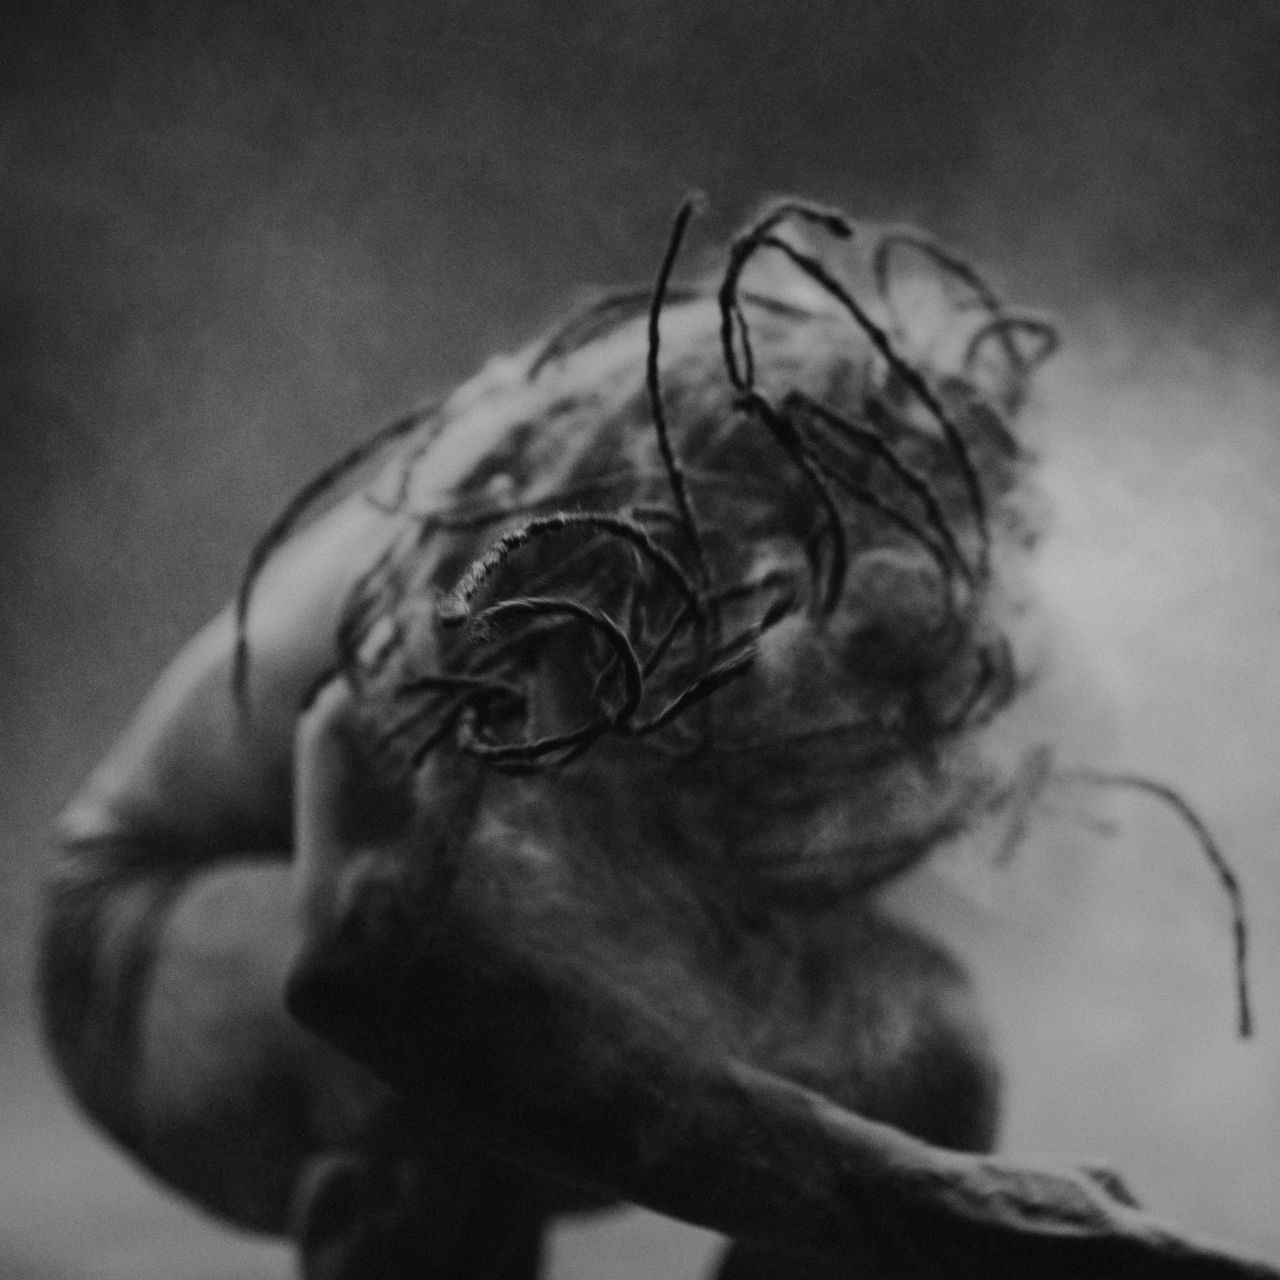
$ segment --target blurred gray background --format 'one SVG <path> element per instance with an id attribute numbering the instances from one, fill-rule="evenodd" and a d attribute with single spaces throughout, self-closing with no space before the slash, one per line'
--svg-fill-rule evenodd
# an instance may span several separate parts
<path id="1" fill-rule="evenodd" d="M 1280 748 L 1280 294 L 1280 3 L 1175 6 L 1150 0 L 789 0 L 677 0 L 177 3 L 55 3 L 9 13 L 0 32 L 0 433 L 0 1270 L 6 1277 L 226 1277 L 288 1274 L 284 1253 L 209 1225 L 134 1172 L 71 1111 L 41 1060 L 28 1004 L 38 880 L 50 822 L 178 644 L 230 594 L 250 540 L 293 488 L 355 436 L 537 330 L 588 284 L 650 279 L 677 199 L 693 185 L 712 197 L 701 243 L 723 236 L 765 194 L 798 191 L 867 217 L 916 220 L 966 247 L 1013 297 L 1053 308 L 1068 328 L 1068 352 L 1047 379 L 1035 427 L 1059 507 L 1059 541 L 1045 568 L 1071 658 L 1044 711 L 1077 758 L 1138 765 L 1186 786 L 1235 858 L 1250 893 L 1260 1034 L 1251 1046 L 1233 1041 L 1224 906 L 1183 832 L 1136 801 L 1109 804 L 1102 826 L 1060 812 L 996 886 L 958 860 L 910 902 L 973 958 L 1010 1051 L 1010 1147 L 1058 1155 L 1111 1154 L 1155 1205 L 1280 1257 L 1280 877 L 1274 852 Z M 709 1239 L 637 1217 L 565 1235 L 556 1245 L 555 1277 L 694 1275 Z"/>

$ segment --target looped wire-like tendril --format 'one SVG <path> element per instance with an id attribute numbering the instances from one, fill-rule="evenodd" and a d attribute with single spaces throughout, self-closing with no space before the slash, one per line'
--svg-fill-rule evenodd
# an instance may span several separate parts
<path id="1" fill-rule="evenodd" d="M 696 614 L 703 609 L 700 596 L 685 572 L 673 556 L 657 543 L 649 532 L 635 520 L 616 513 L 592 511 L 566 512 L 562 511 L 530 520 L 505 533 L 478 559 L 474 562 L 450 592 L 440 600 L 437 615 L 442 624 L 448 626 L 458 625 L 468 617 L 470 602 L 483 584 L 520 548 L 535 539 L 580 528 L 604 533 L 625 540 L 647 557 L 673 584 Z"/>
<path id="2" fill-rule="evenodd" d="M 837 606 L 848 574 L 848 542 L 843 521 L 827 476 L 805 445 L 791 420 L 758 391 L 746 390 L 739 397 L 739 405 L 759 418 L 783 450 L 794 463 L 821 503 L 826 517 L 826 532 L 832 543 L 832 553 L 827 572 L 825 588 L 819 593 L 820 608 L 829 615 Z"/>
<path id="3" fill-rule="evenodd" d="M 853 234 L 852 224 L 840 211 L 806 202 L 789 200 L 778 203 L 731 243 L 726 267 L 718 293 L 718 300 L 721 317 L 721 341 L 726 372 L 732 385 L 738 392 L 749 391 L 754 383 L 754 362 L 748 330 L 739 302 L 739 280 L 746 266 L 776 228 L 790 219 L 798 219 L 821 227 L 838 239 L 850 239 Z M 740 367 L 734 345 L 735 324 L 742 344 L 744 367 Z"/>
<path id="4" fill-rule="evenodd" d="M 1175 812 L 1191 831 L 1226 895 L 1231 911 L 1234 948 L 1234 972 L 1239 1034 L 1243 1038 L 1251 1037 L 1253 1025 L 1247 974 L 1248 932 L 1241 887 L 1237 875 L 1197 812 L 1175 788 L 1142 775 L 1074 768 L 1054 771 L 1053 779 L 1098 787 L 1122 789 L 1147 794 L 1162 802 Z"/>
<path id="5" fill-rule="evenodd" d="M 889 311 L 895 332 L 901 336 L 904 328 L 894 300 L 891 282 L 891 265 L 894 251 L 908 247 L 928 258 L 948 276 L 959 281 L 968 288 L 989 318 L 970 338 L 962 362 L 965 375 L 972 376 L 981 348 L 994 338 L 999 338 L 1013 375 L 1013 387 L 1006 399 L 1006 409 L 1016 413 L 1024 400 L 1028 383 L 1035 370 L 1058 349 L 1057 327 L 1046 317 L 1007 307 L 982 274 L 959 252 L 927 233 L 911 227 L 890 227 L 881 231 L 872 254 L 872 268 L 878 294 Z M 1029 354 L 1018 341 L 1019 333 L 1030 333 L 1038 342 Z"/>
<path id="6" fill-rule="evenodd" d="M 855 423 L 820 401 L 800 391 L 790 391 L 784 400 L 784 407 L 797 406 L 837 431 L 841 437 L 862 447 L 884 462 L 895 476 L 924 506 L 927 517 L 941 540 L 942 548 L 912 521 L 906 521 L 909 531 L 943 562 L 948 577 L 954 568 L 971 582 L 970 570 L 961 550 L 953 528 L 932 485 L 922 474 L 903 462 L 880 434 Z M 881 512 L 900 520 L 905 519 L 894 507 Z"/>
<path id="7" fill-rule="evenodd" d="M 249 711 L 247 683 L 249 666 L 248 617 L 255 587 L 262 572 L 274 554 L 289 537 L 304 516 L 343 479 L 390 444 L 417 429 L 433 424 L 438 428 L 443 400 L 411 411 L 394 419 L 354 446 L 315 476 L 296 493 L 264 531 L 252 548 L 238 587 L 234 604 L 234 645 L 232 671 L 232 687 L 236 703 L 244 714 Z"/>
<path id="8" fill-rule="evenodd" d="M 935 420 L 950 448 L 965 484 L 980 540 L 978 576 L 985 579 L 988 565 L 990 545 L 985 496 L 969 449 L 952 419 L 922 374 L 896 351 L 886 331 L 877 324 L 846 288 L 815 258 L 798 250 L 788 242 L 773 234 L 761 238 L 762 246 L 773 248 L 785 255 L 803 272 L 841 304 L 893 371 L 912 392 Z"/>
<path id="9" fill-rule="evenodd" d="M 672 447 L 663 404 L 659 369 L 660 321 L 671 274 L 689 222 L 702 200 L 699 195 L 686 198 L 678 210 L 654 287 L 649 313 L 645 377 L 652 421 L 673 497 L 692 550 L 700 589 L 704 592 L 709 588 L 708 569 L 702 537 L 695 518 L 682 468 Z"/>

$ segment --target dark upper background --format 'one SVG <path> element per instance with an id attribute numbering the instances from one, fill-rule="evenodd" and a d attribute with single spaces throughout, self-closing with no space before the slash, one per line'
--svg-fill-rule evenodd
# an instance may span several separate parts
<path id="1" fill-rule="evenodd" d="M 44 4 L 0 33 L 0 398 L 0 1003 L 14 1044 L 28 1045 L 33 893 L 49 821 L 177 645 L 229 594 L 249 540 L 297 483 L 353 436 L 543 324 L 585 283 L 650 279 L 677 199 L 693 185 L 712 196 L 702 242 L 723 234 L 764 194 L 793 190 L 836 202 L 865 217 L 913 218 L 970 249 L 1015 296 L 1053 306 L 1084 334 L 1121 322 L 1134 350 L 1184 344 L 1222 360 L 1275 345 L 1280 271 L 1280 3 L 1176 6 L 1152 0 L 875 0 L 702 0 L 410 2 Z M 12 1050 L 16 1076 L 27 1082 L 30 1053 Z"/>

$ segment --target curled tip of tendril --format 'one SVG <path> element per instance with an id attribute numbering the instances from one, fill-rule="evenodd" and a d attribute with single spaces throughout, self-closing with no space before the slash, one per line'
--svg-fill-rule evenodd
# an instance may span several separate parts
<path id="1" fill-rule="evenodd" d="M 1234 948 L 1234 971 L 1239 1035 L 1244 1039 L 1252 1035 L 1253 1025 L 1248 978 L 1248 933 L 1241 887 L 1237 876 L 1204 822 L 1183 796 L 1173 787 L 1141 775 L 1109 773 L 1084 769 L 1057 771 L 1054 776 L 1064 781 L 1099 787 L 1122 789 L 1144 793 L 1162 802 L 1175 812 L 1192 832 L 1201 850 L 1217 877 L 1230 905 Z"/>
<path id="2" fill-rule="evenodd" d="M 732 385 L 740 392 L 750 390 L 754 381 L 754 360 L 749 333 L 739 298 L 740 279 L 747 265 L 776 229 L 789 220 L 803 221 L 820 227 L 838 239 L 851 239 L 854 234 L 853 223 L 839 210 L 803 201 L 783 200 L 773 205 L 754 223 L 736 237 L 730 245 L 726 266 L 718 292 L 718 301 L 721 317 L 721 344 L 726 372 Z M 742 360 L 740 365 L 734 334 L 741 345 Z"/>
<path id="3" fill-rule="evenodd" d="M 1057 327 L 1046 317 L 1008 308 L 982 274 L 959 252 L 925 232 L 913 227 L 888 227 L 881 232 L 872 254 L 872 270 L 878 295 L 888 309 L 894 331 L 901 332 L 902 320 L 895 305 L 892 283 L 892 260 L 901 248 L 915 251 L 933 263 L 948 278 L 958 282 L 971 293 L 978 306 L 987 313 L 987 321 L 971 336 L 962 363 L 967 377 L 971 375 L 980 350 L 994 339 L 1001 344 L 1012 375 L 1012 386 L 1007 396 L 1008 407 L 1016 411 L 1025 396 L 1028 383 L 1037 368 L 1057 350 L 1059 339 Z M 1018 340 L 1020 335 L 1030 335 L 1035 344 L 1029 354 Z"/>

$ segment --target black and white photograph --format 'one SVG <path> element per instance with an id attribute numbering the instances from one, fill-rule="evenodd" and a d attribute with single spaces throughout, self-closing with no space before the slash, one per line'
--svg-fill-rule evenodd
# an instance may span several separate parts
<path id="1" fill-rule="evenodd" d="M 691 0 L 52 1 L 7 14 L 0 53 L 0 1280 L 1280 1280 L 1280 4 L 1172 5 L 1150 0 Z"/>

